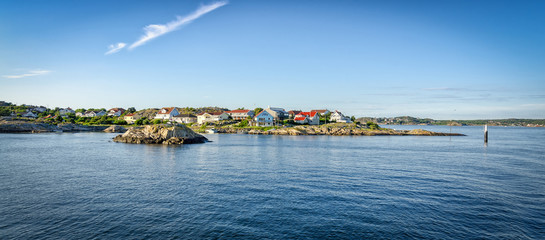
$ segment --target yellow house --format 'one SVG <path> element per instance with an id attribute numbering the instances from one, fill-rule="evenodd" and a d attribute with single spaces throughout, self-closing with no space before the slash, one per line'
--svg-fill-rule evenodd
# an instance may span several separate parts
<path id="1" fill-rule="evenodd" d="M 124 116 L 124 120 L 129 124 L 133 124 L 136 120 L 134 116 L 134 113 L 130 113 L 132 114 L 127 114 Z"/>

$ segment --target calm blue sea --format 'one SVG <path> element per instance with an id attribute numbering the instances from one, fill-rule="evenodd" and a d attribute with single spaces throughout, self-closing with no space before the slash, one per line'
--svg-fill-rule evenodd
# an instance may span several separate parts
<path id="1" fill-rule="evenodd" d="M 463 137 L 393 136 L 265 136 L 243 135 L 205 135 L 214 142 L 184 146 L 138 145 L 115 143 L 110 140 L 117 134 L 92 133 L 0 134 L 0 239 L 326 239 L 545 239 L 545 128 L 489 127 L 489 145 L 483 145 L 483 127 L 452 127 L 452 132 L 468 134 Z M 450 126 L 388 126 L 397 129 L 423 128 L 436 131 L 450 132 Z"/>

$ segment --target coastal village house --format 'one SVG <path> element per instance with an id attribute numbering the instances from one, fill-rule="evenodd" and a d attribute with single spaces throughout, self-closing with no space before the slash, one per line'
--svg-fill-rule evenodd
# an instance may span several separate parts
<path id="1" fill-rule="evenodd" d="M 289 113 L 284 110 L 285 109 L 279 108 L 273 108 L 269 107 L 263 110 L 266 111 L 272 116 L 273 116 L 274 120 L 280 121 L 281 120 L 287 119 L 289 117 Z"/>
<path id="2" fill-rule="evenodd" d="M 324 116 L 330 113 L 330 111 L 326 109 L 321 109 L 323 110 L 312 110 L 309 112 L 316 112 L 322 116 Z"/>
<path id="3" fill-rule="evenodd" d="M 36 114 L 30 111 L 28 111 L 20 116 L 30 118 L 36 118 L 37 116 Z"/>
<path id="4" fill-rule="evenodd" d="M 63 108 L 59 109 L 59 114 L 65 116 L 63 115 L 71 114 L 69 113 L 75 114 L 75 111 L 73 110 L 69 107 L 67 108 Z"/>
<path id="5" fill-rule="evenodd" d="M 293 119 L 296 117 L 294 116 L 302 112 L 301 110 L 290 110 L 289 112 L 288 110 L 289 118 L 289 119 Z"/>
<path id="6" fill-rule="evenodd" d="M 202 124 L 206 122 L 215 122 L 223 120 L 227 120 L 229 117 L 230 116 L 226 113 L 222 112 L 211 112 L 213 113 L 203 112 L 205 113 L 198 114 L 197 117 L 197 122 L 200 124 Z"/>
<path id="7" fill-rule="evenodd" d="M 254 111 L 252 110 L 233 110 L 224 112 L 231 116 L 232 119 L 237 120 L 243 120 L 248 118 L 249 116 L 250 118 L 254 116 Z"/>
<path id="8" fill-rule="evenodd" d="M 175 122 L 182 123 L 192 123 L 197 122 L 197 116 L 190 114 L 180 114 L 175 116 L 174 115 L 173 119 Z"/>
<path id="9" fill-rule="evenodd" d="M 136 120 L 135 118 L 135 114 L 133 113 L 129 113 L 131 114 L 126 114 L 123 119 L 129 124 L 133 124 Z"/>
<path id="10" fill-rule="evenodd" d="M 274 122 L 274 116 L 267 111 L 265 110 L 262 111 L 254 117 L 254 122 L 256 126 L 273 126 Z"/>
<path id="11" fill-rule="evenodd" d="M 318 112 L 301 112 L 295 116 L 294 121 L 297 123 L 307 123 L 310 125 L 319 125 L 320 123 L 319 115 Z"/>
<path id="12" fill-rule="evenodd" d="M 43 106 L 38 106 L 40 107 L 35 107 L 31 110 L 33 111 L 37 111 L 36 112 L 42 113 L 48 110 L 47 109 L 47 108 Z"/>
<path id="13" fill-rule="evenodd" d="M 125 109 L 121 108 L 113 108 L 109 110 L 108 111 L 107 116 L 113 116 L 118 117 L 122 115 L 125 111 Z"/>
<path id="14" fill-rule="evenodd" d="M 302 124 L 307 124 L 308 122 L 307 118 L 303 116 L 295 116 L 293 119 L 295 123 Z"/>
<path id="15" fill-rule="evenodd" d="M 330 117 L 330 121 L 333 122 L 351 123 L 351 122 L 350 118 L 346 117 L 339 111 L 335 110 L 331 115 Z"/>
<path id="16" fill-rule="evenodd" d="M 170 107 L 166 108 L 163 108 L 157 112 L 156 116 L 153 118 L 158 119 L 167 120 L 171 120 L 174 116 L 179 115 L 179 111 L 174 107 Z"/>
<path id="17" fill-rule="evenodd" d="M 83 117 L 100 117 L 106 115 L 106 112 L 101 110 L 102 111 L 86 111 L 83 115 Z"/>

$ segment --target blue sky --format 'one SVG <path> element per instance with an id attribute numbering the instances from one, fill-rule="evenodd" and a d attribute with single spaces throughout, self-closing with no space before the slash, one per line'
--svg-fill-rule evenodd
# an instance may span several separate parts
<path id="1" fill-rule="evenodd" d="M 220 1 L 25 1 L 7 0 L 0 3 L 0 99 L 11 102 L 75 108 L 110 107 L 132 107 L 141 108 L 172 106 L 218 106 L 230 108 L 244 107 L 249 108 L 273 106 L 306 110 L 320 108 L 337 109 L 348 115 L 382 117 L 407 115 L 440 119 L 545 118 L 545 1 Z"/>

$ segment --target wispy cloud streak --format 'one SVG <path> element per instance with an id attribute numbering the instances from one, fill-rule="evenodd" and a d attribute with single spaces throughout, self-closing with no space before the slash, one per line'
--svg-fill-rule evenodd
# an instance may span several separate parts
<path id="1" fill-rule="evenodd" d="M 126 43 L 124 43 L 120 42 L 120 43 L 109 45 L 111 46 L 108 46 L 109 51 L 106 52 L 105 55 L 108 55 L 118 52 L 126 46 Z"/>
<path id="2" fill-rule="evenodd" d="M 465 88 L 455 88 L 447 87 L 443 87 L 441 88 L 424 88 L 421 90 L 430 91 L 469 91 L 469 89 Z"/>
<path id="3" fill-rule="evenodd" d="M 144 27 L 144 34 L 135 42 L 128 47 L 129 50 L 131 50 L 146 43 L 146 42 L 170 32 L 174 31 L 178 29 L 182 26 L 190 23 L 194 20 L 197 19 L 203 15 L 227 4 L 227 1 L 220 1 L 207 5 L 203 5 L 194 12 L 186 16 L 182 17 L 178 16 L 175 20 L 163 25 L 159 24 L 152 24 Z"/>
<path id="4" fill-rule="evenodd" d="M 34 71 L 30 71 L 27 73 L 22 74 L 18 75 L 6 75 L 2 76 L 5 78 L 12 79 L 18 79 L 28 77 L 43 75 L 50 73 L 52 71 L 46 70 L 32 70 Z"/>

